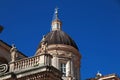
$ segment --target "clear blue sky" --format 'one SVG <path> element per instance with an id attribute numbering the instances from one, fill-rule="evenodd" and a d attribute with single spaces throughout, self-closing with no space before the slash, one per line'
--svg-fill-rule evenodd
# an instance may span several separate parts
<path id="1" fill-rule="evenodd" d="M 94 77 L 98 70 L 103 74 L 105 74 L 116 73 L 120 75 L 120 23 L 120 1 L 118 0 L 0 0 L 0 24 L 4 26 L 4 30 L 1 35 L 0 33 L 0 38 L 4 41 L 9 44 L 15 43 L 17 48 L 22 52 L 28 56 L 33 56 L 42 37 L 42 36 L 50 31 L 52 18 L 53 16 L 54 9 L 57 5 L 59 8 L 59 16 L 61 20 L 63 23 L 62 29 L 67 33 L 74 39 L 78 46 L 81 54 L 82 55 L 81 66 L 81 74 L 82 80 L 83 80 L 90 77 Z"/>

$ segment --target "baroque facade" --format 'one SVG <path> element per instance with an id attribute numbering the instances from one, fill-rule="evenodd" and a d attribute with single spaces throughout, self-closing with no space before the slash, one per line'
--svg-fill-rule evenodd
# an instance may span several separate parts
<path id="1" fill-rule="evenodd" d="M 42 37 L 44 38 L 41 40 L 37 50 L 34 56 L 30 57 L 29 57 L 25 55 L 16 48 L 14 44 L 11 46 L 4 42 L 5 41 L 0 40 L 0 80 L 79 80 L 81 79 L 80 74 L 80 65 L 81 55 L 76 44 L 73 39 L 62 30 L 62 23 L 59 18 L 58 15 L 58 10 L 57 8 L 55 9 L 54 18 L 52 22 L 52 29 L 49 33 Z M 116 74 L 102 75 L 102 74 L 98 72 L 96 75 L 96 77 L 87 79 L 88 80 L 120 80 L 120 79 Z M 0 33 L 2 32 L 3 28 L 4 27 L 0 26 Z"/>
<path id="2" fill-rule="evenodd" d="M 4 42 L 5 41 L 0 40 L 0 80 L 80 80 L 80 63 L 81 55 L 76 44 L 73 39 L 62 30 L 62 23 L 58 17 L 58 10 L 57 8 L 55 9 L 54 18 L 52 22 L 52 29 L 49 33 L 44 36 L 43 37 L 35 54 L 33 57 L 28 57 L 26 56 L 22 53 L 13 45 L 11 46 Z M 3 28 L 1 26 L 0 28 L 0 32 L 1 32 Z"/>

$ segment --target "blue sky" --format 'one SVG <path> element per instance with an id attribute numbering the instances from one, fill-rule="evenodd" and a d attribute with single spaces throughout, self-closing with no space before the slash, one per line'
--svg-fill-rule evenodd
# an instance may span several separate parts
<path id="1" fill-rule="evenodd" d="M 94 77 L 97 72 L 98 71 L 99 71 L 103 74 L 107 74 L 116 73 L 120 75 L 120 45 L 120 1 L 118 0 L 0 0 L 0 24 L 4 26 L 4 31 L 0 35 L 0 39 L 11 45 L 13 43 L 15 43 L 17 48 L 22 52 L 28 56 L 33 56 L 41 39 L 43 35 L 49 32 L 50 32 L 51 26 L 51 22 L 53 17 L 53 13 L 56 6 L 59 8 L 59 17 L 61 20 L 63 24 L 62 29 L 74 39 L 78 46 L 81 54 L 82 55 L 81 66 L 81 74 L 82 80 L 83 80 L 90 77 Z"/>

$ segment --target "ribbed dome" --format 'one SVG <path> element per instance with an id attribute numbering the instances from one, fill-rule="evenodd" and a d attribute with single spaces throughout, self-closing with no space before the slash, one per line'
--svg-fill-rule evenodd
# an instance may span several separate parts
<path id="1" fill-rule="evenodd" d="M 64 32 L 63 32 L 61 28 L 63 28 L 61 26 L 62 22 L 59 20 L 58 15 L 58 8 L 55 9 L 54 18 L 52 22 L 52 26 L 51 24 L 52 27 L 52 31 L 50 32 L 46 35 L 44 37 L 42 41 L 48 42 L 47 43 L 48 45 L 55 44 L 63 44 L 72 46 L 78 50 L 78 48 L 76 44 L 72 39 L 73 38 L 69 37 L 69 35 L 68 35 Z M 42 43 L 40 43 L 38 48 L 40 48 Z"/>
<path id="2" fill-rule="evenodd" d="M 57 30 L 49 32 L 46 36 L 45 34 L 45 41 L 46 41 L 48 45 L 53 44 L 63 44 L 72 46 L 77 49 L 78 49 L 77 45 L 76 44 L 66 33 L 61 30 Z M 41 43 L 40 42 L 39 47 L 41 47 Z"/>

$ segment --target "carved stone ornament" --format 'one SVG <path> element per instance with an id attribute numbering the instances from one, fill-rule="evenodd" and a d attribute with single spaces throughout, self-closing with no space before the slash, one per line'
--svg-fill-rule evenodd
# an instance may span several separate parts
<path id="1" fill-rule="evenodd" d="M 17 56 L 17 49 L 14 44 L 12 44 L 12 48 L 10 49 L 11 55 L 11 62 L 14 62 L 16 60 Z"/>
<path id="2" fill-rule="evenodd" d="M 0 74 L 7 72 L 8 68 L 8 65 L 6 64 L 1 64 L 0 67 Z"/>
<path id="3" fill-rule="evenodd" d="M 43 36 L 43 38 L 41 42 L 41 53 L 46 53 L 47 51 L 47 47 L 48 45 L 46 41 L 45 40 L 45 36 Z"/>

